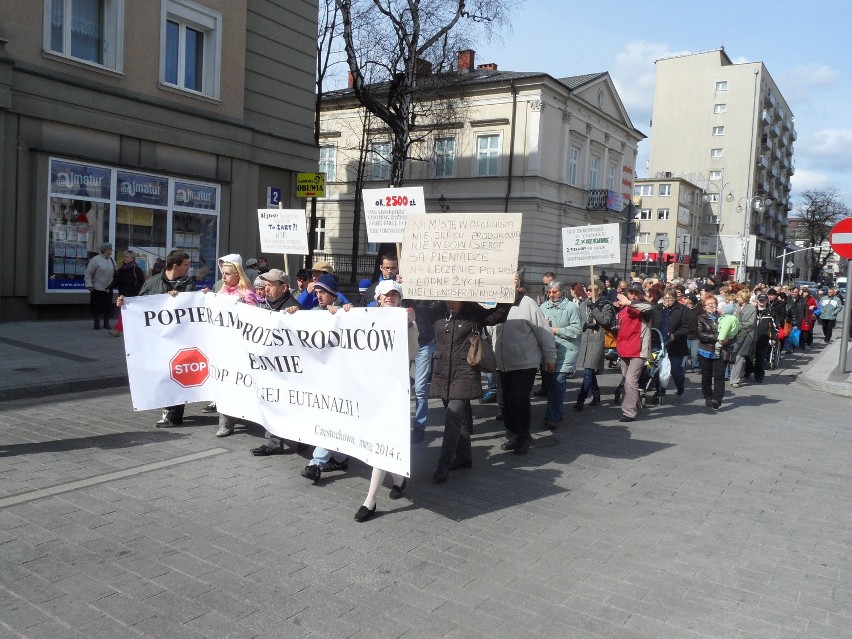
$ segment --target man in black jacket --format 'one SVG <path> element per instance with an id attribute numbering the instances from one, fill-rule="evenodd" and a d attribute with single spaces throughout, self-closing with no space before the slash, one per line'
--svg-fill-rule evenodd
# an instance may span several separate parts
<path id="1" fill-rule="evenodd" d="M 684 361 L 689 352 L 687 341 L 687 337 L 689 330 L 689 312 L 684 306 L 676 302 L 677 298 L 675 289 L 670 287 L 664 291 L 661 303 L 654 306 L 652 310 L 652 326 L 660 331 L 671 365 L 671 376 L 675 383 L 678 397 L 684 394 L 685 378 Z M 665 402 L 666 388 L 660 387 L 660 404 Z"/>
<path id="2" fill-rule="evenodd" d="M 789 321 L 792 327 L 797 327 L 801 329 L 801 325 L 806 309 L 806 303 L 804 298 L 800 295 L 800 291 L 798 287 L 794 287 L 790 289 L 790 294 L 787 301 L 787 321 Z M 789 354 L 793 352 L 794 346 L 790 343 L 789 338 L 785 341 L 785 352 Z"/>

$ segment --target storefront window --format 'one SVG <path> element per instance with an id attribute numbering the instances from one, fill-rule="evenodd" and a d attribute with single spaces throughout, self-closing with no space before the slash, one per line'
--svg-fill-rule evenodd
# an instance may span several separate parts
<path id="1" fill-rule="evenodd" d="M 166 177 L 82 164 L 58 159 L 50 159 L 50 190 L 48 201 L 47 290 L 53 292 L 77 292 L 85 290 L 84 275 L 87 264 L 102 242 L 112 242 L 119 264 L 124 250 L 129 248 L 137 252 L 137 261 L 147 277 L 159 271 L 168 252 L 174 248 L 184 249 L 192 257 L 192 273 L 200 286 L 212 286 L 215 276 L 218 234 L 219 186 L 193 183 Z"/>

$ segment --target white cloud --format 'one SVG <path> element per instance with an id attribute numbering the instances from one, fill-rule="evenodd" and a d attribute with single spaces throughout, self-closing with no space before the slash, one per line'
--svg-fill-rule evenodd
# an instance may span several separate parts
<path id="1" fill-rule="evenodd" d="M 784 74 L 784 79 L 795 88 L 803 89 L 809 87 L 828 87 L 837 85 L 841 78 L 841 73 L 836 69 L 824 64 L 819 64 L 814 63 L 810 64 L 796 66 Z"/>
<path id="2" fill-rule="evenodd" d="M 807 163 L 825 170 L 840 170 L 847 169 L 852 163 L 852 129 L 825 129 L 810 135 L 799 135 L 796 145 L 796 157 L 807 158 Z"/>
<path id="3" fill-rule="evenodd" d="M 832 185 L 833 180 L 828 174 L 815 171 L 797 169 L 796 173 L 791 178 L 791 184 L 793 193 L 798 193 L 810 189 L 824 188 Z"/>

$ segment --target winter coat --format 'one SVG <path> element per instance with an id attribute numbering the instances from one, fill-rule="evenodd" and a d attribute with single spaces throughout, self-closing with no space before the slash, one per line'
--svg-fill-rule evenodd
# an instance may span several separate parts
<path id="1" fill-rule="evenodd" d="M 841 300 L 836 296 L 832 296 L 826 295 L 821 298 L 820 303 L 821 311 L 820 318 L 826 320 L 835 320 L 840 313 L 843 307 Z"/>
<path id="2" fill-rule="evenodd" d="M 165 294 L 172 290 L 183 292 L 190 292 L 196 290 L 195 282 L 189 275 L 175 281 L 169 281 L 166 277 L 166 271 L 164 270 L 160 273 L 152 276 L 146 280 L 139 293 L 140 296 L 146 295 Z"/>
<path id="3" fill-rule="evenodd" d="M 777 338 L 777 331 L 779 327 L 776 325 L 774 316 L 771 309 L 768 307 L 760 310 L 759 306 L 756 310 L 756 316 L 754 338 L 755 348 L 758 346 L 765 346 L 769 341 Z"/>
<path id="4" fill-rule="evenodd" d="M 614 308 L 607 298 L 600 297 L 593 303 L 588 299 L 579 305 L 579 309 L 583 328 L 576 364 L 576 369 L 583 369 L 587 368 L 599 372 L 603 370 L 604 358 L 604 350 L 603 345 L 604 331 L 612 325 L 615 318 Z"/>
<path id="5" fill-rule="evenodd" d="M 457 399 L 474 399 L 482 396 L 481 374 L 473 369 L 467 362 L 467 356 L 470 346 L 469 336 L 480 331 L 481 327 L 495 325 L 506 321 L 512 304 L 498 304 L 492 309 L 487 309 L 474 302 L 464 302 L 457 314 L 445 312 L 445 319 L 440 319 L 434 322 L 434 331 L 436 342 L 436 348 L 433 357 L 432 379 L 430 389 L 430 396 L 444 400 Z"/>
<path id="6" fill-rule="evenodd" d="M 687 336 L 689 332 L 690 310 L 681 304 L 675 303 L 670 310 L 667 324 L 666 345 L 667 353 L 672 356 L 685 356 L 689 354 L 687 342 Z M 664 306 L 660 304 L 653 307 L 651 315 L 653 328 L 661 329 Z"/>
<path id="7" fill-rule="evenodd" d="M 769 305 L 769 309 L 775 322 L 776 328 L 782 328 L 787 320 L 787 309 L 785 304 L 781 299 L 776 299 L 775 302 Z"/>
<path id="8" fill-rule="evenodd" d="M 141 268 L 132 261 L 133 266 L 129 268 L 120 267 L 115 273 L 109 288 L 117 290 L 119 295 L 126 297 L 134 297 L 138 295 L 145 281 L 145 275 Z"/>
<path id="9" fill-rule="evenodd" d="M 91 258 L 85 270 L 84 278 L 85 288 L 92 288 L 97 291 L 102 291 L 111 290 L 110 286 L 115 275 L 115 263 L 111 258 L 107 257 L 102 254 L 98 254 Z"/>
<path id="10" fill-rule="evenodd" d="M 710 352 L 714 352 L 716 342 L 718 341 L 718 315 L 715 319 L 705 312 L 697 316 L 696 320 L 699 344 L 699 349 Z"/>
<path id="11" fill-rule="evenodd" d="M 740 329 L 735 338 L 733 348 L 733 352 L 739 356 L 752 357 L 754 352 L 755 344 L 754 339 L 756 326 L 757 310 L 755 306 L 750 303 L 747 303 L 742 306 L 738 306 L 735 312 L 735 316 L 739 319 Z"/>
<path id="12" fill-rule="evenodd" d="M 805 307 L 800 328 L 805 331 L 814 329 L 815 321 L 814 311 L 818 306 L 818 304 L 814 297 L 808 295 L 808 297 L 804 299 L 804 307 Z"/>
<path id="13" fill-rule="evenodd" d="M 544 328 L 554 341 L 555 345 L 555 372 L 571 373 L 575 370 L 582 334 L 582 324 L 580 311 L 576 304 L 564 298 L 555 303 L 549 299 L 540 306 L 541 312 L 547 321 Z M 551 328 L 557 328 L 559 332 L 555 336 L 552 332 Z M 512 318 L 511 314 L 505 326 L 507 327 Z"/>
<path id="14" fill-rule="evenodd" d="M 795 297 L 789 296 L 787 303 L 787 320 L 790 321 L 792 326 L 801 328 L 801 323 L 805 313 L 805 300 L 801 296 Z"/>
<path id="15" fill-rule="evenodd" d="M 651 345 L 650 318 L 652 303 L 644 301 L 635 301 L 630 305 L 622 307 L 618 314 L 619 326 L 616 350 L 623 359 L 639 357 L 647 359 L 651 357 Z"/>

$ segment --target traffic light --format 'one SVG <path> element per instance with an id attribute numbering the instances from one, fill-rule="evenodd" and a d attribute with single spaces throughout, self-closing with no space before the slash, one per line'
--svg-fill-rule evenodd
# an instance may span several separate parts
<path id="1" fill-rule="evenodd" d="M 670 254 L 667 254 L 665 257 L 665 261 L 668 265 L 668 263 L 672 263 L 674 260 L 674 256 Z"/>
<path id="2" fill-rule="evenodd" d="M 689 269 L 696 269 L 698 265 L 698 248 L 693 248 L 691 252 L 689 263 Z"/>

